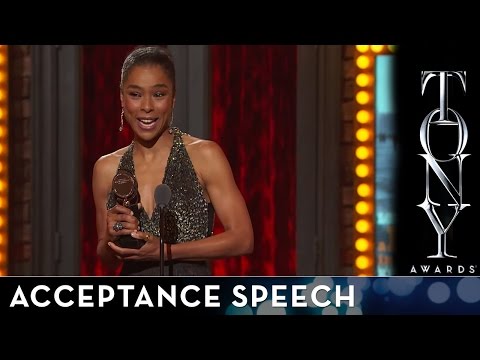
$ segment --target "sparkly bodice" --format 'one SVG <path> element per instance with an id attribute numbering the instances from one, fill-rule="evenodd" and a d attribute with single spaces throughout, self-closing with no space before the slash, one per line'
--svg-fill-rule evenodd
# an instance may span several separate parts
<path id="1" fill-rule="evenodd" d="M 169 186 L 172 194 L 169 202 L 165 207 L 165 241 L 169 243 L 176 243 L 192 241 L 202 239 L 211 235 L 213 230 L 214 213 L 212 204 L 206 201 L 203 193 L 203 189 L 198 179 L 182 139 L 183 132 L 176 127 L 169 130 L 174 135 L 173 144 L 167 162 L 163 183 Z M 150 219 L 145 209 L 141 208 L 139 220 L 140 230 L 159 236 L 160 232 L 159 226 L 160 222 L 160 208 L 157 204 Z M 118 170 L 127 170 L 135 176 L 135 170 L 133 158 L 134 143 L 132 141 L 120 161 Z M 107 210 L 116 205 L 114 194 L 110 192 L 107 203 Z"/>

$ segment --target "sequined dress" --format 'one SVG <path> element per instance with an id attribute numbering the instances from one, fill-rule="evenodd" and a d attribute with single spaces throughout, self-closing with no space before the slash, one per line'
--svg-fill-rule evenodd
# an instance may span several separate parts
<path id="1" fill-rule="evenodd" d="M 170 187 L 172 195 L 169 202 L 164 208 L 165 220 L 165 241 L 171 244 L 199 240 L 209 236 L 213 233 L 214 212 L 212 204 L 206 201 L 203 194 L 203 188 L 199 182 L 192 163 L 181 137 L 185 134 L 176 127 L 169 130 L 174 135 L 173 144 L 167 162 L 163 183 Z M 177 261 L 169 262 L 165 261 L 164 275 L 181 276 L 211 275 L 209 263 L 205 261 Z M 160 275 L 159 262 L 141 261 L 125 261 L 119 275 L 125 275 L 151 276 Z M 150 219 L 145 209 L 141 209 L 139 221 L 140 230 L 159 236 L 160 232 L 160 208 L 157 204 Z M 122 157 L 117 170 L 128 170 L 135 176 L 133 157 L 134 142 L 132 142 Z M 107 203 L 107 209 L 112 208 L 116 203 L 114 194 L 110 192 Z"/>

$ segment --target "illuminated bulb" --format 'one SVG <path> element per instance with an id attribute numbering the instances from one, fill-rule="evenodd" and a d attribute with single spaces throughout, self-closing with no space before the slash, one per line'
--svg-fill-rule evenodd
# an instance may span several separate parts
<path id="1" fill-rule="evenodd" d="M 356 131 L 356 137 L 358 141 L 364 142 L 370 139 L 370 134 L 368 130 L 364 128 L 361 128 Z"/>
<path id="2" fill-rule="evenodd" d="M 4 216 L 0 216 L 0 228 L 4 225 L 5 221 Z"/>
<path id="3" fill-rule="evenodd" d="M 6 62 L 6 58 L 4 54 L 2 53 L 0 53 L 0 65 L 2 65 Z"/>
<path id="4" fill-rule="evenodd" d="M 371 195 L 371 189 L 370 185 L 369 185 L 365 183 L 361 183 L 357 188 L 357 194 L 362 197 L 367 197 Z"/>
<path id="5" fill-rule="evenodd" d="M 5 91 L 1 89 L 0 90 L 0 101 L 3 101 L 6 97 Z"/>
<path id="6" fill-rule="evenodd" d="M 363 255 L 361 255 L 357 257 L 355 261 L 356 267 L 362 270 L 363 270 L 369 267 L 370 265 L 370 259 L 367 257 Z"/>
<path id="7" fill-rule="evenodd" d="M 358 238 L 355 242 L 355 246 L 356 250 L 360 252 L 364 252 L 368 250 L 369 246 L 369 241 L 365 238 Z"/>
<path id="8" fill-rule="evenodd" d="M 356 94 L 356 100 L 358 104 L 364 105 L 370 102 L 370 94 L 366 91 L 362 91 L 364 90 L 360 91 Z"/>
<path id="9" fill-rule="evenodd" d="M 360 201 L 356 204 L 355 208 L 356 212 L 361 215 L 366 215 L 370 210 L 370 204 L 365 201 Z"/>
<path id="10" fill-rule="evenodd" d="M 369 167 L 365 164 L 358 164 L 356 168 L 356 175 L 359 177 L 363 178 L 368 176 L 370 172 L 370 171 Z M 0 190 L 1 192 L 1 188 Z"/>
<path id="11" fill-rule="evenodd" d="M 0 138 L 4 137 L 6 133 L 6 130 L 4 126 L 0 126 Z M 1 117 L 0 115 L 0 119 L 1 121 Z M 0 111 L 1 113 L 1 108 Z"/>
<path id="12" fill-rule="evenodd" d="M 370 78 L 367 74 L 363 73 L 361 73 L 357 75 L 356 80 L 357 85 L 361 87 L 365 87 L 369 85 L 370 85 Z"/>
<path id="13" fill-rule="evenodd" d="M 6 198 L 4 197 L 0 197 L 0 209 L 2 209 L 6 207 Z"/>
<path id="14" fill-rule="evenodd" d="M 355 153 L 357 158 L 361 160 L 364 160 L 368 158 L 370 154 L 368 147 L 364 146 L 359 146 L 356 150 L 356 152 Z"/>
<path id="15" fill-rule="evenodd" d="M 356 50 L 361 53 L 364 53 L 368 51 L 369 49 L 369 45 L 356 45 Z"/>
<path id="16" fill-rule="evenodd" d="M 373 52 L 378 53 L 382 52 L 385 46 L 383 45 L 371 45 L 371 49 Z"/>
<path id="17" fill-rule="evenodd" d="M 356 63 L 357 67 L 361 69 L 366 69 L 370 66 L 371 62 L 370 58 L 368 56 L 364 55 L 361 55 L 357 58 Z"/>
<path id="18" fill-rule="evenodd" d="M 5 81 L 6 77 L 6 73 L 4 71 L 0 71 L 0 84 Z"/>
<path id="19" fill-rule="evenodd" d="M 361 219 L 356 222 L 355 227 L 357 231 L 358 232 L 363 234 L 364 233 L 368 232 L 370 229 L 370 224 L 367 220 L 363 219 Z"/>
<path id="20" fill-rule="evenodd" d="M 0 181 L 0 192 L 5 190 L 6 186 L 6 185 L 5 181 L 1 180 Z"/>
<path id="21" fill-rule="evenodd" d="M 2 154 L 4 150 L 4 148 L 3 144 L 0 143 L 0 154 Z"/>
<path id="22" fill-rule="evenodd" d="M 387 47 L 389 51 L 393 53 L 396 52 L 397 48 L 397 45 L 388 45 Z"/>
<path id="23" fill-rule="evenodd" d="M 357 121 L 362 124 L 365 124 L 371 121 L 372 117 L 372 113 L 366 110 L 361 110 L 357 112 L 356 117 Z"/>

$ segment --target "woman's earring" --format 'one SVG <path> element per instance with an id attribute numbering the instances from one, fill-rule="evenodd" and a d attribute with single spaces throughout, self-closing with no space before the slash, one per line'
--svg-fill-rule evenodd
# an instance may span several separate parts
<path id="1" fill-rule="evenodd" d="M 173 134 L 173 130 L 172 126 L 173 122 L 173 109 L 172 111 L 171 118 L 169 124 L 168 130 L 169 134 Z"/>
<path id="2" fill-rule="evenodd" d="M 121 115 L 121 125 L 120 125 L 119 129 L 120 133 L 123 129 L 124 117 L 124 111 L 122 108 Z"/>

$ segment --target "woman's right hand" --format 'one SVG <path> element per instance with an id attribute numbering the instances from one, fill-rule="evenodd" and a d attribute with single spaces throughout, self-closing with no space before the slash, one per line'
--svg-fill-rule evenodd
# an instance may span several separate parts
<path id="1" fill-rule="evenodd" d="M 137 218 L 133 215 L 133 211 L 118 204 L 114 206 L 114 207 L 107 211 L 107 224 L 108 234 L 113 237 L 124 235 L 130 235 L 134 230 L 138 230 L 139 226 L 139 222 Z M 140 206 L 140 204 L 137 205 Z"/>

